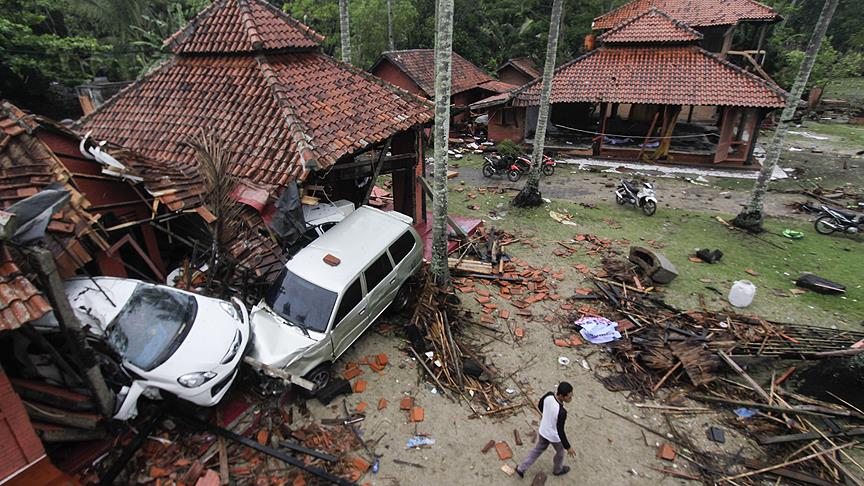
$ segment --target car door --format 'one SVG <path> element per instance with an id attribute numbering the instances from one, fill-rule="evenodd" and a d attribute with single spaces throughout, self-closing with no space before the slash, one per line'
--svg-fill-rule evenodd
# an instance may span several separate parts
<path id="1" fill-rule="evenodd" d="M 339 303 L 337 309 L 331 329 L 330 336 L 334 357 L 340 356 L 362 333 L 368 325 L 369 314 L 360 276 L 358 276 L 345 290 Z"/>
<path id="2" fill-rule="evenodd" d="M 368 311 L 370 318 L 366 325 L 371 325 L 375 318 L 383 312 L 392 300 L 398 288 L 398 280 L 391 259 L 386 249 L 370 266 L 365 269 L 363 273 L 365 279 L 367 292 L 366 297 Z"/>

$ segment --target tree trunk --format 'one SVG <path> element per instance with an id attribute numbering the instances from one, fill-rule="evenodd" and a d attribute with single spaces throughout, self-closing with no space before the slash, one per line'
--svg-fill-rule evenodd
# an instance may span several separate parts
<path id="1" fill-rule="evenodd" d="M 392 0 L 386 0 L 387 18 L 388 45 L 390 51 L 395 51 L 395 46 L 393 30 L 392 11 Z"/>
<path id="2" fill-rule="evenodd" d="M 446 285 L 449 281 L 449 271 L 447 259 L 447 175 L 448 143 L 450 116 L 453 12 L 453 0 L 439 0 L 436 21 L 435 52 L 435 106 L 434 139 L 433 223 L 432 256 L 431 269 L 438 285 Z"/>
<path id="3" fill-rule="evenodd" d="M 340 32 L 342 57 L 342 61 L 350 64 L 351 62 L 350 27 L 349 14 L 347 0 L 339 0 Z"/>
<path id="4" fill-rule="evenodd" d="M 69 341 L 73 350 L 73 356 L 83 369 L 84 376 L 95 399 L 100 412 L 105 417 L 113 417 L 115 396 L 108 388 L 100 369 L 98 359 L 86 340 L 85 333 L 70 304 L 51 252 L 43 247 L 32 247 L 29 251 L 43 280 L 46 292 L 62 331 Z"/>
<path id="5" fill-rule="evenodd" d="M 766 157 L 755 184 L 750 200 L 744 210 L 733 219 L 732 224 L 740 228 L 755 232 L 762 232 L 764 201 L 772 174 L 781 154 L 788 127 L 793 118 L 816 60 L 817 55 L 839 0 L 825 0 L 818 22 L 812 34 L 802 63 L 784 108 L 781 114 L 773 137 L 768 147 Z"/>
<path id="6" fill-rule="evenodd" d="M 539 182 L 543 159 L 543 153 L 550 109 L 550 102 L 554 69 L 555 67 L 563 0 L 554 0 L 552 10 L 542 82 L 542 87 L 537 125 L 534 142 L 531 167 L 526 184 L 514 200 L 513 204 L 520 207 L 535 207 L 542 205 L 542 198 L 539 188 Z"/>

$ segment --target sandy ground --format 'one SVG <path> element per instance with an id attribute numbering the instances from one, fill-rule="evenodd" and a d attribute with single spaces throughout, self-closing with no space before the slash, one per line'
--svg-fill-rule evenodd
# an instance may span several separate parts
<path id="1" fill-rule="evenodd" d="M 698 184 L 675 178 L 652 178 L 647 178 L 654 183 L 660 208 L 667 208 L 708 212 L 723 214 L 737 214 L 748 200 L 749 194 L 748 190 L 731 190 L 709 185 Z M 582 202 L 603 202 L 610 203 L 614 201 L 614 186 L 624 174 L 615 174 L 592 172 L 580 170 L 573 166 L 559 165 L 554 175 L 541 178 L 541 191 L 544 197 Z M 521 189 L 525 181 L 510 182 L 503 176 L 484 177 L 479 169 L 471 167 L 459 167 L 457 181 L 464 181 L 467 186 L 495 186 Z M 772 193 L 766 201 L 765 213 L 771 216 L 810 217 L 793 211 L 785 205 L 795 202 L 805 201 L 807 198 L 797 194 Z M 752 188 L 753 181 L 745 180 L 740 183 L 745 188 Z"/>
<path id="2" fill-rule="evenodd" d="M 509 376 L 516 379 L 533 402 L 563 379 L 572 383 L 575 389 L 574 399 L 568 406 L 567 432 L 579 459 L 564 461 L 573 469 L 566 476 L 552 477 L 552 450 L 538 460 L 523 480 L 516 476 L 509 477 L 500 469 L 503 464 L 514 466 L 525 457 L 533 445 L 528 435 L 536 428 L 539 416 L 528 407 L 505 419 L 492 418 L 470 419 L 471 411 L 465 403 L 453 402 L 433 391 L 434 386 L 418 379 L 417 362 L 399 349 L 407 343 L 397 336 L 384 336 L 370 330 L 335 366 L 342 370 L 347 362 L 380 353 L 387 353 L 392 364 L 379 374 L 362 365 L 364 372 L 358 379 L 368 380 L 366 392 L 345 397 L 350 408 L 362 402 L 368 403 L 367 418 L 361 425 L 365 439 L 378 442 L 376 452 L 382 455 L 378 474 L 368 473 L 359 482 L 375 485 L 478 484 L 529 484 L 536 472 L 543 471 L 550 477 L 546 484 L 683 484 L 688 481 L 672 478 L 653 470 L 649 466 L 687 471 L 691 466 L 679 457 L 674 464 L 655 458 L 657 447 L 664 439 L 643 432 L 640 428 L 603 410 L 604 405 L 662 433 L 669 432 L 662 414 L 636 408 L 623 393 L 608 392 L 595 378 L 594 373 L 602 375 L 609 373 L 603 366 L 609 363 L 602 347 L 589 344 L 576 348 L 559 348 L 552 343 L 553 338 L 572 334 L 561 329 L 560 318 L 551 324 L 543 320 L 544 315 L 555 314 L 557 303 L 534 304 L 532 321 L 514 315 L 508 320 L 499 320 L 500 333 L 495 334 L 484 356 L 498 368 L 504 388 L 519 389 Z M 712 413 L 673 419 L 677 429 L 690 436 L 705 451 L 733 455 L 743 449 L 746 457 L 759 457 L 757 449 L 721 421 L 721 415 Z M 343 416 L 340 398 L 327 408 L 316 401 L 309 401 L 312 421 Z M 406 412 L 399 410 L 399 400 L 405 396 L 415 397 L 417 405 L 426 409 L 423 423 L 409 423 Z M 515 454 L 512 460 L 500 461 L 493 449 L 484 455 L 481 450 L 488 440 L 507 441 Z M 407 450 L 405 441 L 417 434 L 427 434 L 437 441 L 430 448 Z M 708 425 L 722 426 L 726 430 L 727 442 L 721 445 L 706 441 L 705 430 Z M 514 343 L 507 325 L 525 327 L 526 337 Z M 575 281 L 561 283 L 562 294 L 577 286 Z M 394 458 L 424 466 L 420 468 L 393 463 Z M 572 363 L 565 367 L 558 364 L 558 356 L 567 356 Z M 519 430 L 524 445 L 516 446 L 513 430 Z M 384 410 L 376 410 L 381 397 L 390 403 Z M 406 317 L 385 321 L 399 327 Z M 517 390 L 512 403 L 524 401 Z M 462 298 L 469 308 L 475 303 L 468 298 Z M 585 370 L 581 364 L 584 358 L 591 370 Z M 469 333 L 480 332 L 473 326 Z"/>

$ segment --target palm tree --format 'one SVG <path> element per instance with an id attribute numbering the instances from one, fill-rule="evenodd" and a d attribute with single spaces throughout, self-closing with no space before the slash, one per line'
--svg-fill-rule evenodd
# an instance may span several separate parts
<path id="1" fill-rule="evenodd" d="M 447 176 L 448 142 L 450 115 L 452 45 L 454 0 L 438 0 L 435 43 L 435 109 L 434 132 L 433 228 L 431 269 L 437 285 L 446 285 L 449 281 L 449 271 L 447 259 Z"/>
<path id="2" fill-rule="evenodd" d="M 387 20 L 388 44 L 390 51 L 395 51 L 395 46 L 393 29 L 392 12 L 392 0 L 386 0 Z"/>
<path id="3" fill-rule="evenodd" d="M 817 55 L 834 13 L 838 4 L 838 0 L 825 0 L 818 22 L 812 34 L 802 63 L 777 125 L 774 135 L 768 147 L 766 158 L 763 164 L 754 187 L 750 200 L 743 210 L 732 221 L 732 225 L 755 232 L 763 231 L 762 223 L 764 218 L 763 209 L 768 185 L 781 153 L 788 126 L 794 115 L 816 60 Z"/>
<path id="4" fill-rule="evenodd" d="M 347 0 L 339 0 L 340 33 L 342 57 L 342 61 L 351 64 L 350 26 Z"/>
<path id="5" fill-rule="evenodd" d="M 554 70 L 556 59 L 563 0 L 553 0 L 552 12 L 548 37 L 546 57 L 542 81 L 542 86 L 537 126 L 535 134 L 532 158 L 532 165 L 528 178 L 524 187 L 514 199 L 514 205 L 522 207 L 535 207 L 542 204 L 542 198 L 539 188 L 539 182 L 542 165 L 546 131 L 548 123 L 550 108 L 550 102 Z"/>

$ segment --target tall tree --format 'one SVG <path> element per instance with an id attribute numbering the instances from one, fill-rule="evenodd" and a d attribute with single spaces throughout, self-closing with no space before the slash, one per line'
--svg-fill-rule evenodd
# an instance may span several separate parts
<path id="1" fill-rule="evenodd" d="M 777 124 L 776 130 L 767 150 L 766 158 L 761 169 L 752 192 L 750 200 L 743 210 L 731 221 L 735 226 L 755 232 L 762 232 L 764 202 L 771 177 L 779 159 L 788 127 L 793 118 L 812 70 L 816 62 L 817 55 L 837 6 L 839 0 L 825 0 L 819 19 L 812 34 L 797 76 Z"/>
<path id="2" fill-rule="evenodd" d="M 559 29 L 561 21 L 563 0 L 553 0 L 552 10 L 547 45 L 538 118 L 534 141 L 532 157 L 532 164 L 526 184 L 514 200 L 514 205 L 522 207 L 535 207 L 542 204 L 542 198 L 539 188 L 539 182 L 543 159 L 543 153 L 550 109 L 550 101 L 559 35 Z"/>
<path id="3" fill-rule="evenodd" d="M 342 61 L 351 64 L 351 51 L 350 28 L 349 14 L 348 9 L 347 0 L 339 0 L 340 37 L 341 41 L 341 47 Z"/>
<path id="4" fill-rule="evenodd" d="M 390 51 L 395 51 L 395 46 L 393 30 L 392 9 L 392 0 L 386 0 L 387 22 L 388 46 Z"/>
<path id="5" fill-rule="evenodd" d="M 450 113 L 452 50 L 453 30 L 453 0 L 438 0 L 437 6 L 435 44 L 435 108 L 434 133 L 433 227 L 431 270 L 438 285 L 446 285 L 449 281 L 449 271 L 447 258 L 447 175 L 448 144 Z"/>

